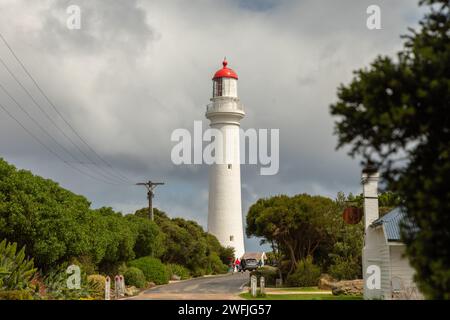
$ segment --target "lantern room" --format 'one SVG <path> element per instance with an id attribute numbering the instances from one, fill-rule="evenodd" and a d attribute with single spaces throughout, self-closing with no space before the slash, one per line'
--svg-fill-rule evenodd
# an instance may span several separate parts
<path id="1" fill-rule="evenodd" d="M 213 98 L 224 97 L 230 97 L 237 98 L 237 81 L 238 77 L 236 73 L 231 69 L 227 67 L 227 62 L 225 58 L 222 64 L 223 64 L 223 68 L 217 71 L 214 76 L 212 80 L 213 80 Z"/>

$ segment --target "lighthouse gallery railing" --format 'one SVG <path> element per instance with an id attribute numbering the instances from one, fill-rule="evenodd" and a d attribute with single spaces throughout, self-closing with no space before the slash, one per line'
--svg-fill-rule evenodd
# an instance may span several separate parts
<path id="1" fill-rule="evenodd" d="M 208 112 L 213 111 L 222 111 L 233 110 L 244 111 L 243 104 L 238 101 L 231 101 L 233 102 L 228 101 L 220 102 L 222 101 L 217 101 L 207 105 L 206 111 Z"/>

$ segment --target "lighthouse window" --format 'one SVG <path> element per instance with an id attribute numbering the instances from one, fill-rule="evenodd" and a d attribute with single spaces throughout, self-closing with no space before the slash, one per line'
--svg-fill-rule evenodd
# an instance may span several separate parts
<path id="1" fill-rule="evenodd" d="M 232 164 L 228 164 L 228 169 L 232 170 L 230 169 L 232 169 Z"/>
<path id="2" fill-rule="evenodd" d="M 234 236 L 232 234 L 230 237 L 230 241 L 234 241 Z"/>
<path id="3" fill-rule="evenodd" d="M 222 78 L 220 78 L 215 80 L 215 85 L 216 89 L 215 92 L 215 96 L 222 96 L 223 85 L 222 82 L 223 84 Z"/>

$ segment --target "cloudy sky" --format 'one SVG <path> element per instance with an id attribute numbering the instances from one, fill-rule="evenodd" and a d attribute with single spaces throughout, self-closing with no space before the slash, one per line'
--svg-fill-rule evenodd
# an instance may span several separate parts
<path id="1" fill-rule="evenodd" d="M 243 214 L 257 198 L 278 194 L 312 193 L 334 197 L 338 191 L 359 193 L 359 162 L 348 157 L 344 150 L 337 152 L 329 106 L 336 98 L 337 85 L 350 81 L 353 70 L 367 65 L 379 54 L 392 55 L 401 48 L 400 34 L 406 33 L 408 26 L 415 26 L 422 13 L 414 0 L 383 1 L 249 0 L 209 1 L 205 0 L 142 1 L 96 0 L 47 1 L 1 0 L 0 5 L 0 31 L 57 109 L 77 132 L 105 162 L 101 161 L 71 130 L 48 103 L 0 40 L 0 56 L 36 102 L 19 86 L 0 63 L 0 83 L 51 137 L 40 128 L 0 89 L 0 103 L 40 140 L 71 165 L 91 173 L 96 179 L 81 174 L 64 163 L 38 143 L 0 108 L 0 156 L 17 166 L 57 181 L 63 186 L 90 199 L 94 207 L 109 206 L 126 214 L 146 205 L 145 190 L 130 184 L 109 185 L 99 180 L 117 181 L 120 174 L 132 181 L 163 180 L 167 184 L 157 190 L 156 205 L 170 215 L 193 219 L 206 226 L 208 189 L 207 167 L 203 165 L 174 166 L 169 158 L 173 144 L 169 138 L 174 129 L 185 128 L 191 131 L 195 120 L 202 120 L 204 129 L 209 124 L 203 115 L 211 94 L 211 78 L 225 56 L 239 76 L 239 95 L 246 108 L 246 117 L 242 122 L 242 128 L 280 128 L 280 170 L 276 176 L 260 176 L 258 166 L 242 165 Z M 382 30 L 367 30 L 367 7 L 372 4 L 380 5 Z M 67 8 L 70 4 L 81 7 L 81 30 L 67 29 Z M 259 241 L 252 239 L 246 241 L 247 249 L 256 250 Z M 109 162 L 115 169 L 103 166 Z"/>

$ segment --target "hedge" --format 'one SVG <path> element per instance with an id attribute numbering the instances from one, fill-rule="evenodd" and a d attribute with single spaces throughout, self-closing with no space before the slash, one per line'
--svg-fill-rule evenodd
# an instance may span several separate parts
<path id="1" fill-rule="evenodd" d="M 124 274 L 125 282 L 127 285 L 134 286 L 138 288 L 144 288 L 146 284 L 146 278 L 142 270 L 138 268 L 135 267 L 131 267 L 126 270 Z"/>
<path id="2" fill-rule="evenodd" d="M 268 286 L 275 286 L 276 284 L 276 279 L 279 278 L 279 273 L 277 268 L 270 266 L 264 266 L 252 271 L 251 270 L 251 275 L 255 275 L 257 278 L 258 284 L 262 275 L 263 276 L 265 280 L 265 285 Z"/>
<path id="3" fill-rule="evenodd" d="M 151 257 L 143 257 L 138 259 L 130 261 L 128 264 L 131 267 L 136 267 L 142 271 L 147 281 L 152 282 L 159 285 L 168 283 L 170 276 L 169 272 L 166 267 L 159 259 Z"/>

